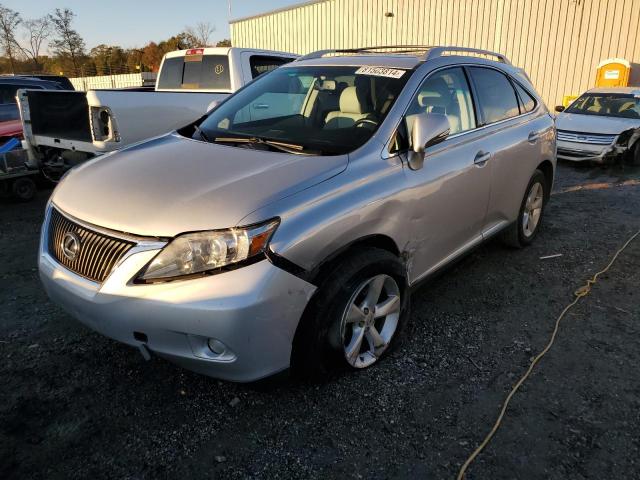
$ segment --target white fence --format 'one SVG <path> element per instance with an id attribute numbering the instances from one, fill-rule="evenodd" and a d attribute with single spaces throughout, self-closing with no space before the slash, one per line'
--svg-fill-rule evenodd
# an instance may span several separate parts
<path id="1" fill-rule="evenodd" d="M 141 73 L 100 76 L 69 78 L 76 90 L 81 91 L 103 89 L 112 89 L 132 87 L 154 86 L 157 74 L 152 72 L 141 72 Z"/>

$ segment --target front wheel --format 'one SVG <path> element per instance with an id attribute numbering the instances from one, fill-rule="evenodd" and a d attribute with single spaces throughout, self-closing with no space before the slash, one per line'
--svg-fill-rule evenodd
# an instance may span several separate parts
<path id="1" fill-rule="evenodd" d="M 547 183 L 545 175 L 540 170 L 536 170 L 527 187 L 519 212 L 516 222 L 506 229 L 502 235 L 503 242 L 509 246 L 519 248 L 526 246 L 532 243 L 538 232 L 542 220 L 547 194 Z"/>
<path id="2" fill-rule="evenodd" d="M 300 376 L 309 377 L 325 376 L 333 371 L 362 369 L 373 365 L 397 343 L 408 317 L 409 300 L 404 271 L 401 261 L 392 253 L 376 248 L 366 248 L 343 261 L 336 264 L 334 269 L 320 285 L 319 289 L 302 319 L 294 340 L 292 359 L 292 370 Z"/>

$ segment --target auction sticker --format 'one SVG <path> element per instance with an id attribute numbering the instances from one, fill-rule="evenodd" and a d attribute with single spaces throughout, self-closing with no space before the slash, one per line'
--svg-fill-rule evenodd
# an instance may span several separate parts
<path id="1" fill-rule="evenodd" d="M 405 70 L 395 69 L 383 67 L 369 66 L 364 66 L 356 70 L 355 74 L 376 76 L 394 78 L 399 79 L 405 72 Z"/>

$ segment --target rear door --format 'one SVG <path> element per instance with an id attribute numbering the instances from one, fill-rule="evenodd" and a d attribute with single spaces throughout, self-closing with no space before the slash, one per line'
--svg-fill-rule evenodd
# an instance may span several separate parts
<path id="1" fill-rule="evenodd" d="M 451 128 L 450 135 L 444 142 L 427 149 L 423 167 L 417 171 L 406 169 L 409 199 L 403 211 L 410 216 L 411 235 L 415 243 L 407 248 L 413 250 L 413 259 L 411 263 L 410 280 L 415 281 L 432 272 L 482 240 L 482 234 L 489 197 L 491 178 L 484 151 L 483 134 L 477 128 L 477 122 L 468 81 L 463 68 L 455 67 L 437 71 L 429 75 L 419 88 L 405 117 L 406 134 L 409 139 L 414 115 L 425 112 L 441 113 L 447 116 Z"/>
<path id="2" fill-rule="evenodd" d="M 483 235 L 488 237 L 516 219 L 518 214 L 525 190 L 536 167 L 542 160 L 541 146 L 544 137 L 549 131 L 550 117 L 538 115 L 536 100 L 520 85 L 503 72 L 491 67 L 472 66 L 467 68 L 477 102 L 480 125 L 485 132 L 482 149 L 490 155 L 488 170 L 491 172 L 491 191 Z"/>

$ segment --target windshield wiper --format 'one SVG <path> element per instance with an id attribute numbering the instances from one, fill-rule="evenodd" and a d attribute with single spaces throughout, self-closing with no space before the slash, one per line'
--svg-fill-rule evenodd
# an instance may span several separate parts
<path id="1" fill-rule="evenodd" d="M 276 148 L 289 153 L 308 155 L 309 153 L 304 151 L 304 146 L 281 141 L 264 139 L 259 137 L 216 137 L 213 141 L 224 143 L 240 143 L 263 144 Z"/>

